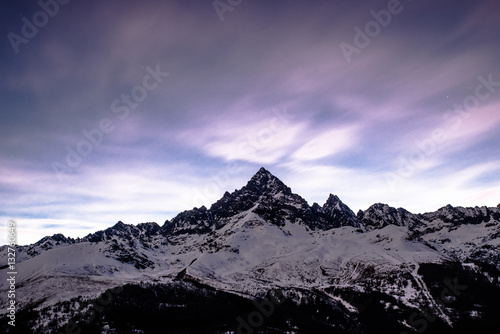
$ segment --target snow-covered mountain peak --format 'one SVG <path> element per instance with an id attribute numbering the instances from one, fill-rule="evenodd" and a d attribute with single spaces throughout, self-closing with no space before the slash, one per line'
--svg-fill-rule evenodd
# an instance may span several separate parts
<path id="1" fill-rule="evenodd" d="M 364 226 L 369 230 L 382 228 L 388 225 L 405 226 L 411 227 L 420 225 L 421 223 L 414 214 L 402 208 L 395 208 L 383 203 L 376 203 L 371 206 L 365 211 L 360 210 L 357 215 L 357 218 L 361 220 Z"/>
<path id="2" fill-rule="evenodd" d="M 132 237 L 145 240 L 154 235 L 157 234 L 160 229 L 159 225 L 155 223 L 143 223 L 136 225 L 126 224 L 120 221 L 111 227 L 88 235 L 82 239 L 82 241 L 97 242 L 114 239 L 121 239 L 130 240 Z"/>
<path id="3" fill-rule="evenodd" d="M 433 212 L 421 214 L 421 217 L 428 221 L 434 221 L 439 220 L 446 224 L 458 225 L 463 224 L 479 224 L 482 222 L 487 222 L 491 219 L 500 219 L 500 211 L 498 207 L 488 207 L 484 206 L 480 207 L 459 207 L 461 206 L 454 207 L 449 204 Z"/>
<path id="4" fill-rule="evenodd" d="M 439 286 L 460 274 L 460 286 L 468 284 L 468 291 L 477 291 L 476 287 L 483 287 L 485 296 L 500 290 L 500 206 L 464 208 L 448 205 L 432 213 L 414 214 L 404 209 L 378 203 L 356 214 L 335 195 L 330 194 L 323 206 L 315 203 L 311 206 L 266 169 L 261 168 L 244 187 L 231 193 L 227 192 L 209 208 L 204 206 L 182 212 L 160 227 L 157 223 L 127 224 L 120 221 L 111 227 L 75 240 L 59 234 L 44 238 L 35 244 L 17 247 L 16 263 L 19 310 L 27 310 L 38 304 L 28 319 L 40 319 L 30 323 L 31 328 L 43 328 L 37 332 L 30 329 L 24 332 L 43 333 L 55 332 L 76 316 L 69 306 L 96 297 L 110 287 L 141 283 L 140 287 L 146 291 L 155 285 L 207 287 L 212 290 L 253 299 L 279 287 L 287 294 L 288 303 L 310 303 L 317 295 L 328 300 L 328 310 L 336 309 L 347 319 L 366 321 L 365 315 L 372 314 L 375 322 L 388 313 L 398 329 L 384 332 L 416 332 L 419 328 L 405 321 L 420 309 L 430 309 L 435 321 L 460 327 L 459 318 L 477 319 L 486 309 L 474 299 L 463 310 L 452 303 L 441 309 L 444 288 Z M 188 306 L 188 302 L 173 301 L 154 304 L 152 294 L 140 302 L 160 310 L 167 309 L 159 318 Z M 364 332 L 355 326 L 339 333 L 377 333 L 383 331 Z M 108 333 L 109 319 L 107 314 L 99 332 Z M 7 251 L 4 245 L 0 250 L 1 263 L 7 263 Z M 9 287 L 5 279 L 0 285 L 0 292 L 6 293 Z M 125 301 L 135 296 L 128 294 L 116 298 L 116 302 Z M 363 313 L 365 303 L 372 301 L 373 308 Z M 105 308 L 117 314 L 114 302 Z M 313 302 L 311 312 L 317 315 L 317 303 Z M 7 307 L 1 307 L 0 315 L 6 314 Z M 212 298 L 206 305 L 211 310 L 213 303 Z M 185 293 L 178 293 L 177 297 L 184 298 Z M 8 271 L 5 264 L 0 270 Z M 129 306 L 134 310 L 142 307 Z M 334 323 L 340 318 L 332 317 Z"/>
<path id="5" fill-rule="evenodd" d="M 340 200 L 338 196 L 330 194 L 327 200 L 321 209 L 321 210 L 326 216 L 329 221 L 335 222 L 333 227 L 346 226 L 360 227 L 360 222 L 353 211 L 346 205 Z"/>
<path id="6" fill-rule="evenodd" d="M 292 194 L 291 189 L 287 186 L 278 178 L 271 173 L 269 171 L 262 167 L 249 181 L 245 187 L 249 191 L 254 192 L 258 194 L 265 195 L 275 195 L 281 192 L 288 195 Z"/>
<path id="7" fill-rule="evenodd" d="M 75 239 L 70 238 L 66 238 L 63 234 L 58 233 L 51 236 L 47 236 L 43 238 L 34 244 L 37 246 L 43 247 L 45 245 L 56 243 L 60 244 L 63 243 L 73 243 Z"/>
<path id="8" fill-rule="evenodd" d="M 162 227 L 160 233 L 163 235 L 171 235 L 173 236 L 181 234 L 204 234 L 210 232 L 213 228 L 214 222 L 210 211 L 204 206 L 186 211 L 180 213 L 170 221 L 166 221 Z"/>

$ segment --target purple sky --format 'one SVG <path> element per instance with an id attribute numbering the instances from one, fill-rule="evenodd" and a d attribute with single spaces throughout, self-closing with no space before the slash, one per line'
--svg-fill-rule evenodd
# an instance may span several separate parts
<path id="1" fill-rule="evenodd" d="M 150 221 L 162 223 L 184 210 L 213 203 L 225 192 L 242 187 L 262 165 L 311 203 L 323 204 L 330 192 L 337 195 L 356 212 L 378 201 L 417 213 L 435 210 L 449 203 L 455 206 L 496 206 L 500 201 L 500 6 L 497 1 L 296 1 L 227 0 L 161 1 L 101 1 L 55 0 L 29 1 L 3 1 L 0 7 L 0 94 L 1 104 L 0 135 L 0 243 L 5 243 L 7 221 L 17 220 L 19 244 L 33 243 L 46 235 L 58 233 L 76 237 L 111 226 L 119 220 L 134 224 Z"/>

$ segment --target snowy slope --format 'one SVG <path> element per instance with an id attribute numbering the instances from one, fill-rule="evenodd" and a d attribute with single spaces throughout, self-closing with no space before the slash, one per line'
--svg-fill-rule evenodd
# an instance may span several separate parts
<path id="1" fill-rule="evenodd" d="M 423 303 L 434 308 L 444 322 L 451 323 L 450 318 L 435 301 L 419 273 L 421 264 L 441 264 L 452 261 L 457 261 L 481 271 L 474 263 L 484 263 L 500 269 L 500 208 L 455 208 L 447 206 L 433 213 L 413 214 L 401 208 L 396 209 L 384 204 L 376 204 L 356 215 L 335 195 L 330 195 L 323 206 L 316 204 L 309 206 L 307 202 L 265 169 L 261 169 L 242 189 L 226 194 L 208 209 L 203 207 L 183 212 L 162 226 L 155 223 L 129 225 L 119 222 L 112 227 L 80 239 L 73 239 L 58 235 L 44 238 L 35 244 L 18 248 L 17 280 L 18 300 L 19 306 L 41 309 L 78 296 L 95 297 L 109 288 L 130 283 L 187 281 L 242 295 L 254 296 L 277 287 L 320 291 L 353 312 L 358 312 L 341 294 L 331 291 L 378 291 L 409 307 L 417 307 Z M 7 281 L 0 281 L 0 294 L 6 294 Z M 490 271 L 488 278 L 497 285 L 499 279 Z M 4 246 L 1 251 L 2 262 L 6 263 L 6 251 Z M 0 305 L 0 314 L 6 314 L 5 305 Z"/>

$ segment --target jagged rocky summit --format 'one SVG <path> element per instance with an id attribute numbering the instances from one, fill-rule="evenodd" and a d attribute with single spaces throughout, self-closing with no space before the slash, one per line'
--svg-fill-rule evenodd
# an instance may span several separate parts
<path id="1" fill-rule="evenodd" d="M 461 333 L 498 324 L 500 289 L 500 206 L 467 208 L 447 206 L 431 213 L 414 214 L 406 210 L 378 203 L 356 214 L 336 196 L 331 193 L 323 205 L 309 204 L 270 172 L 262 168 L 240 189 L 226 194 L 209 208 L 203 207 L 182 212 L 161 226 L 153 222 L 131 225 L 120 222 L 107 229 L 76 239 L 57 234 L 17 249 L 18 315 L 26 332 L 39 333 L 56 332 L 73 323 L 80 329 L 98 333 L 200 333 L 242 332 L 277 333 L 398 333 L 402 332 Z M 253 326 L 247 315 L 257 310 L 279 291 L 285 302 L 273 306 L 273 311 L 259 326 Z M 103 293 L 111 298 L 90 323 L 85 316 L 91 302 L 102 300 Z M 3 281 L 0 293 L 7 293 L 8 285 Z M 12 330 L 5 322 L 2 328 L 5 332 Z M 0 314 L 5 315 L 6 307 L 1 307 Z"/>

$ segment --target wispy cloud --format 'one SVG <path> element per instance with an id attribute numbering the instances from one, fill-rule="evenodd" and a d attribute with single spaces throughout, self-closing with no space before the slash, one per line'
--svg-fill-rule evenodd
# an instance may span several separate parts
<path id="1" fill-rule="evenodd" d="M 402 2 L 404 9 L 348 65 L 338 43 L 353 41 L 356 25 L 361 27 L 373 18 L 369 11 L 385 9 L 388 1 L 357 3 L 347 1 L 245 2 L 222 22 L 208 2 L 116 1 L 70 2 L 19 54 L 0 52 L 0 95 L 2 99 L 0 155 L 0 214 L 7 219 L 21 219 L 41 237 L 57 230 L 56 224 L 64 224 L 62 231 L 79 236 L 90 229 L 103 228 L 120 219 L 133 223 L 150 220 L 162 221 L 195 205 L 208 205 L 226 191 L 240 187 L 263 164 L 308 200 L 322 202 L 330 192 L 336 193 L 354 209 L 364 209 L 377 200 L 419 212 L 432 210 L 449 202 L 454 205 L 496 204 L 499 125 L 500 89 L 493 92 L 476 107 L 466 113 L 456 113 L 453 106 L 474 95 L 481 76 L 500 82 L 497 57 L 499 46 L 491 42 L 499 38 L 496 2 L 488 0 L 450 4 L 431 2 Z M 82 131 L 95 129 L 107 117 L 115 127 L 80 165 L 59 179 L 52 169 L 53 162 L 65 162 L 68 146 L 74 148 L 85 138 Z M 158 64 L 170 76 L 123 120 L 110 108 L 113 101 L 142 83 L 148 67 Z M 7 19 L 0 24 L 8 31 L 20 30 L 19 14 L 29 15 L 34 8 L 20 4 L 14 9 L 5 8 Z M 398 180 L 388 186 L 387 174 Z"/>
<path id="2" fill-rule="evenodd" d="M 348 149 L 352 147 L 356 144 L 356 136 L 354 128 L 339 128 L 335 129 L 329 130 L 316 136 L 307 136 L 312 139 L 308 141 L 292 154 L 292 159 L 300 161 L 307 161 L 316 160 L 330 156 Z"/>

